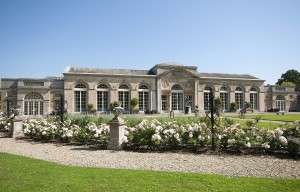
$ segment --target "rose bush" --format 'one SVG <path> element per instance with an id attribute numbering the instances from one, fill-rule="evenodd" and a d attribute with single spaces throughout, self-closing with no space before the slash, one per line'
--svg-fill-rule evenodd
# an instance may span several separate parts
<path id="1" fill-rule="evenodd" d="M 10 131 L 12 127 L 11 120 L 8 118 L 4 117 L 0 117 L 0 130 L 4 130 L 4 131 L 8 132 Z"/>
<path id="2" fill-rule="evenodd" d="M 210 128 L 203 122 L 193 122 L 185 124 L 180 124 L 175 121 L 169 122 L 161 122 L 155 119 L 151 120 L 144 119 L 137 125 L 133 127 L 125 126 L 125 134 L 122 142 L 127 143 L 127 147 L 135 149 L 146 148 L 151 150 L 182 149 L 191 149 L 198 150 L 211 145 L 212 135 Z M 242 151 L 253 147 L 263 149 L 268 152 L 282 151 L 286 151 L 292 154 L 296 154 L 300 152 L 300 121 L 296 121 L 293 125 L 279 128 L 274 130 L 260 129 L 253 127 L 247 127 L 245 128 L 238 124 L 234 124 L 227 127 L 215 127 L 215 143 L 218 150 L 229 149 L 237 151 Z M 105 123 L 98 125 L 92 122 L 80 125 L 75 124 L 76 121 L 67 120 L 63 123 L 56 121 L 48 121 L 44 119 L 28 119 L 23 122 L 24 134 L 32 138 L 37 138 L 45 141 L 54 140 L 65 142 L 73 142 L 88 143 L 92 141 L 109 141 L 109 126 Z M 7 127 L 11 126 L 8 121 L 0 120 L 0 126 Z"/>
<path id="3" fill-rule="evenodd" d="M 212 136 L 210 128 L 207 127 L 205 123 L 195 123 L 180 125 L 175 122 L 164 122 L 162 123 L 156 120 L 144 120 L 135 127 L 127 127 L 127 133 L 126 137 L 128 146 L 136 148 L 145 147 L 149 149 L 158 149 L 167 147 L 171 148 L 180 148 L 189 146 L 195 149 L 199 149 L 206 146 L 211 145 L 211 138 Z M 272 130 L 257 129 L 256 127 L 244 128 L 241 125 L 237 124 L 224 128 L 215 128 L 215 141 L 217 149 L 229 148 L 237 151 L 241 151 L 253 147 L 265 149 L 267 151 L 285 150 L 293 154 L 295 154 L 300 151 L 300 142 L 299 140 L 300 136 L 299 132 L 300 122 L 295 122 L 295 124 L 286 128 L 279 128 Z"/>
<path id="4" fill-rule="evenodd" d="M 70 120 L 67 120 L 63 123 L 59 121 L 49 122 L 44 119 L 28 119 L 23 121 L 23 130 L 25 135 L 36 139 L 40 139 L 45 141 L 52 140 L 59 140 L 63 142 L 69 142 L 74 141 L 82 143 L 86 143 L 92 140 L 109 140 L 109 126 L 106 124 L 102 124 L 98 126 L 94 123 L 90 123 L 85 126 L 81 127 L 75 124 Z"/>

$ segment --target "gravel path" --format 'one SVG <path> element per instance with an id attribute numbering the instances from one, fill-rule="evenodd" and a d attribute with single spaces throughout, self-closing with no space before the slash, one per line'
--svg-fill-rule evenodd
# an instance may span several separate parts
<path id="1" fill-rule="evenodd" d="M 117 151 L 92 149 L 87 146 L 78 146 L 47 143 L 41 143 L 22 140 L 17 140 L 10 138 L 0 138 L 0 152 L 15 154 L 58 163 L 66 165 L 113 168 L 134 169 L 165 171 L 178 172 L 187 172 L 206 173 L 227 175 L 231 177 L 242 176 L 260 177 L 283 178 L 296 178 L 300 179 L 300 160 L 280 159 L 275 157 L 265 156 L 255 156 L 247 155 L 241 156 L 219 155 L 180 153 L 143 153 L 123 151 Z"/>

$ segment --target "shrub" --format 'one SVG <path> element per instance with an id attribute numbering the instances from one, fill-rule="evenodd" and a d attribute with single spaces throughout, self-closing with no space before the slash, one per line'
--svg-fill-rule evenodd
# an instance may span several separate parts
<path id="1" fill-rule="evenodd" d="M 175 119 L 165 118 L 160 118 L 160 121 L 153 119 L 141 119 L 131 118 L 125 119 L 127 124 L 124 139 L 129 147 L 138 148 L 145 147 L 152 150 L 172 149 L 187 148 L 197 150 L 211 145 L 212 134 L 210 128 L 207 124 L 199 121 L 199 119 L 190 117 L 184 120 L 179 117 L 177 121 L 172 121 Z M 227 148 L 231 150 L 242 151 L 253 146 L 264 149 L 271 152 L 280 151 L 286 151 L 293 155 L 300 153 L 300 121 L 296 121 L 293 125 L 283 128 L 278 128 L 274 130 L 260 130 L 254 127 L 244 129 L 240 124 L 233 124 L 233 120 L 229 118 L 225 122 L 232 125 L 223 128 L 219 127 L 215 127 L 215 143 L 217 149 Z M 27 136 L 45 141 L 54 140 L 65 142 L 69 142 L 73 141 L 85 144 L 96 141 L 104 141 L 105 144 L 109 138 L 109 126 L 103 122 L 100 126 L 94 119 L 89 117 L 81 118 L 76 118 L 67 120 L 63 123 L 54 119 L 47 120 L 45 119 L 30 119 L 23 121 L 23 128 L 24 132 Z M 81 125 L 76 124 L 76 122 L 81 123 Z"/>
<path id="2" fill-rule="evenodd" d="M 140 101 L 136 98 L 133 98 L 130 102 L 130 103 L 132 106 L 136 106 L 139 102 Z"/>
<path id="3" fill-rule="evenodd" d="M 254 127 L 258 124 L 253 120 L 248 120 L 247 119 L 246 124 L 249 128 Z"/>
<path id="4" fill-rule="evenodd" d="M 94 109 L 94 105 L 92 104 L 88 104 L 88 108 L 87 111 L 92 114 L 96 113 L 96 109 Z"/>
<path id="5" fill-rule="evenodd" d="M 12 127 L 12 123 L 10 119 L 5 117 L 0 117 L 0 130 L 7 131 L 5 132 L 10 132 L 10 131 Z"/>
<path id="6" fill-rule="evenodd" d="M 232 111 L 236 111 L 237 109 L 237 103 L 236 102 L 232 102 L 231 104 L 230 102 L 230 110 Z"/>
<path id="7" fill-rule="evenodd" d="M 225 117 L 224 122 L 224 126 L 226 127 L 230 127 L 230 126 L 235 124 L 235 120 L 234 119 L 229 117 Z"/>
<path id="8" fill-rule="evenodd" d="M 247 108 L 252 108 L 252 103 L 251 102 L 247 102 L 245 103 L 246 107 Z"/>

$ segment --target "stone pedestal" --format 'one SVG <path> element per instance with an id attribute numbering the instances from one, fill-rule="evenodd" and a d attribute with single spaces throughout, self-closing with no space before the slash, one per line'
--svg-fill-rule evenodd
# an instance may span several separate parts
<path id="1" fill-rule="evenodd" d="M 199 116 L 200 114 L 200 110 L 199 109 L 195 109 L 195 116 Z"/>
<path id="2" fill-rule="evenodd" d="M 14 119 L 13 121 L 12 119 L 12 127 L 10 132 L 10 136 L 11 138 L 22 137 L 24 136 L 22 121 L 23 120 L 18 120 Z"/>
<path id="3" fill-rule="evenodd" d="M 110 125 L 110 140 L 108 144 L 108 148 L 106 149 L 113 150 L 121 150 L 125 147 L 125 143 L 122 140 L 124 136 L 124 132 L 125 124 L 124 120 L 118 117 L 114 117 L 108 124 Z"/>

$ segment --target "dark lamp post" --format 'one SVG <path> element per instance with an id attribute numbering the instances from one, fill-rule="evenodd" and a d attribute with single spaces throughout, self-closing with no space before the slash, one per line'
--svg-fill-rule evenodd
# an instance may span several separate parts
<path id="1" fill-rule="evenodd" d="M 65 95 L 61 94 L 60 103 L 61 101 L 60 106 L 61 104 L 60 109 L 60 118 L 61 122 L 64 122 L 64 118 L 63 117 L 65 110 L 65 104 L 66 106 L 66 110 L 67 108 L 67 102 L 68 101 L 64 100 L 64 96 Z"/>
<path id="2" fill-rule="evenodd" d="M 9 114 L 10 110 L 9 107 L 10 109 L 9 104 L 9 100 L 7 98 L 7 116 L 9 119 L 9 115 L 11 114 Z"/>
<path id="3" fill-rule="evenodd" d="M 211 125 L 212 141 L 212 150 L 215 151 L 215 139 L 214 141 L 215 136 L 214 123 L 215 125 L 214 120 L 214 95 L 212 87 L 210 87 L 210 107 L 211 115 L 210 119 L 211 121 Z"/>

